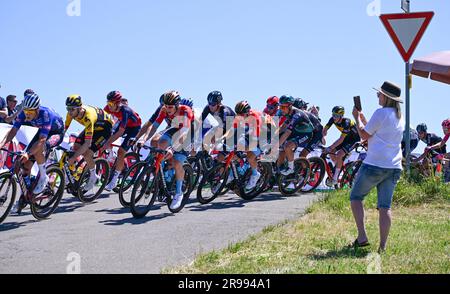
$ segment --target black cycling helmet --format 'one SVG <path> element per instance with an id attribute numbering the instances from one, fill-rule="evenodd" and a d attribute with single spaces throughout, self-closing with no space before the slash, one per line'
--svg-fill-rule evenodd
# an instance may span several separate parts
<path id="1" fill-rule="evenodd" d="M 66 102 L 66 106 L 69 107 L 81 107 L 82 105 L 82 103 L 81 96 L 76 94 L 74 95 L 70 95 L 72 96 L 67 97 Z"/>
<path id="2" fill-rule="evenodd" d="M 181 98 L 179 92 L 175 91 L 170 91 L 166 93 L 165 92 L 163 99 L 164 104 L 167 105 L 179 105 L 181 101 Z"/>
<path id="3" fill-rule="evenodd" d="M 342 106 L 335 106 L 332 111 L 332 114 L 343 116 L 344 116 L 345 112 L 345 108 Z"/>
<path id="4" fill-rule="evenodd" d="M 208 104 L 213 105 L 217 104 L 222 102 L 223 98 L 222 93 L 219 91 L 214 91 L 210 93 L 207 98 Z"/>
<path id="5" fill-rule="evenodd" d="M 416 129 L 418 133 L 419 132 L 427 132 L 427 125 L 424 123 L 422 123 L 418 125 Z"/>
<path id="6" fill-rule="evenodd" d="M 242 101 L 238 103 L 237 102 L 235 109 L 236 114 L 240 115 L 244 114 L 248 114 L 250 112 L 251 108 L 250 104 L 246 101 Z"/>

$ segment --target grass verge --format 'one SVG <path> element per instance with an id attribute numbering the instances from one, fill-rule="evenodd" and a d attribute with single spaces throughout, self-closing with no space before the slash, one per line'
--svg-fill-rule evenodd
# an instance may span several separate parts
<path id="1" fill-rule="evenodd" d="M 388 273 L 413 274 L 426 273 L 450 273 L 450 186 L 434 181 L 424 181 L 416 185 L 403 179 L 399 183 L 394 197 L 393 222 L 387 252 L 381 255 L 376 254 L 379 239 L 378 222 L 378 213 L 376 209 L 376 191 L 372 192 L 365 201 L 367 230 L 372 246 L 356 250 L 347 248 L 348 243 L 354 240 L 357 233 L 350 208 L 348 197 L 349 191 L 344 190 L 329 193 L 325 199 L 313 205 L 305 216 L 295 221 L 268 227 L 260 233 L 242 242 L 230 245 L 226 249 L 199 255 L 191 264 L 165 270 L 164 273 L 217 274 L 299 274 L 308 273 L 315 274 Z"/>

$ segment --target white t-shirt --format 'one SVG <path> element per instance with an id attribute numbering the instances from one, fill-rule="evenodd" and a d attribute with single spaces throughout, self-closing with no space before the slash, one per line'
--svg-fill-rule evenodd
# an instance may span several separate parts
<path id="1" fill-rule="evenodd" d="M 402 169 L 402 158 L 401 143 L 405 126 L 403 119 L 398 119 L 394 108 L 380 108 L 375 112 L 365 128 L 365 131 L 372 136 L 368 142 L 368 149 L 367 156 L 363 163 L 383 168 L 396 169 Z"/>

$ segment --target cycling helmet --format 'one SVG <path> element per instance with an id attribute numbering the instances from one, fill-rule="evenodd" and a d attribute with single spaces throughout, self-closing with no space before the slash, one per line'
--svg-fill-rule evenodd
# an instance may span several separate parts
<path id="1" fill-rule="evenodd" d="M 107 101 L 110 102 L 118 102 L 122 100 L 123 99 L 122 94 L 118 91 L 111 91 L 107 96 Z"/>
<path id="2" fill-rule="evenodd" d="M 288 104 L 292 105 L 294 102 L 294 98 L 291 96 L 284 95 L 280 97 L 279 102 L 281 104 Z"/>
<path id="3" fill-rule="evenodd" d="M 244 114 L 248 114 L 250 112 L 251 108 L 251 107 L 247 101 L 242 101 L 238 103 L 237 102 L 235 109 L 236 114 L 240 115 Z"/>
<path id="4" fill-rule="evenodd" d="M 343 116 L 344 116 L 345 112 L 345 108 L 342 106 L 335 106 L 332 111 L 332 114 Z"/>
<path id="5" fill-rule="evenodd" d="M 275 106 L 279 104 L 279 98 L 276 96 L 271 96 L 273 97 L 269 97 L 267 100 L 266 104 L 268 105 Z"/>
<path id="6" fill-rule="evenodd" d="M 307 108 L 309 103 L 306 103 L 303 99 L 299 98 L 295 98 L 294 103 L 293 102 L 294 107 L 298 108 L 299 109 L 303 109 Z"/>
<path id="7" fill-rule="evenodd" d="M 192 99 L 188 98 L 190 99 L 182 99 L 180 103 L 180 105 L 184 105 L 189 107 L 192 108 L 193 108 L 194 103 Z"/>
<path id="8" fill-rule="evenodd" d="M 82 103 L 81 96 L 76 94 L 74 95 L 70 95 L 72 96 L 67 97 L 66 102 L 66 106 L 69 107 L 81 107 L 82 105 Z"/>
<path id="9" fill-rule="evenodd" d="M 181 98 L 179 92 L 175 91 L 170 91 L 164 94 L 164 96 L 163 101 L 165 105 L 179 105 L 181 101 Z"/>
<path id="10" fill-rule="evenodd" d="M 38 109 L 40 106 L 40 97 L 36 94 L 29 94 L 25 96 L 23 103 L 23 109 Z"/>
<path id="11" fill-rule="evenodd" d="M 30 94 L 34 94 L 35 93 L 34 90 L 30 89 L 26 89 L 28 90 L 25 90 L 24 95 L 24 97 Z"/>
<path id="12" fill-rule="evenodd" d="M 447 119 L 442 122 L 442 127 L 445 128 L 450 129 L 450 118 Z"/>
<path id="13" fill-rule="evenodd" d="M 221 103 L 223 99 L 222 94 L 220 91 L 214 91 L 210 93 L 207 98 L 208 104 L 212 105 L 216 104 Z"/>
<path id="14" fill-rule="evenodd" d="M 418 133 L 419 132 L 427 132 L 427 125 L 424 123 L 422 123 L 418 125 L 416 129 Z"/>

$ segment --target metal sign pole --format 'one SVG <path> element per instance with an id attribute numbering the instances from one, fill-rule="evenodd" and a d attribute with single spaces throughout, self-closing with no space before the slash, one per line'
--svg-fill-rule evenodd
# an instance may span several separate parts
<path id="1" fill-rule="evenodd" d="M 410 89 L 411 85 L 410 70 L 410 62 L 408 61 L 405 66 L 405 87 L 406 119 L 406 146 L 406 163 L 407 175 L 410 176 L 410 172 L 411 158 L 410 154 L 411 152 L 410 143 L 411 139 L 410 134 Z M 402 0 L 402 9 L 404 9 L 405 13 L 410 13 L 410 0 Z"/>

